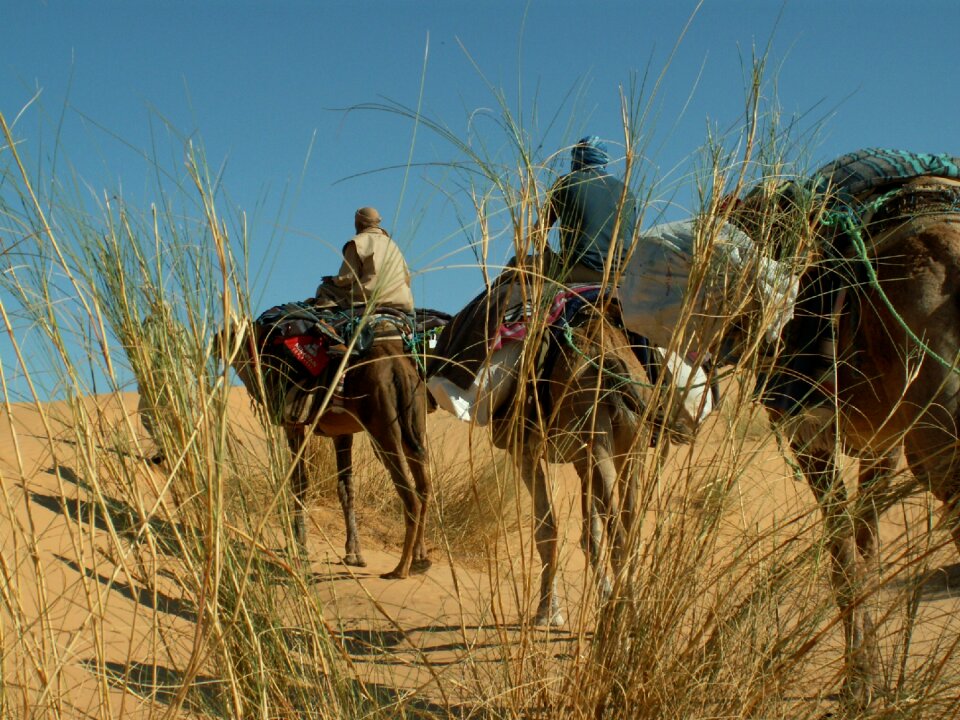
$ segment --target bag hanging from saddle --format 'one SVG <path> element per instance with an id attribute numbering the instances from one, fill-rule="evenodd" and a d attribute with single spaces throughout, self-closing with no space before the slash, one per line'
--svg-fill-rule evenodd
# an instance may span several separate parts
<path id="1" fill-rule="evenodd" d="M 352 357 L 362 355 L 373 342 L 372 330 L 362 328 L 351 348 L 348 332 L 355 331 L 349 317 L 339 312 L 314 308 L 307 302 L 289 302 L 269 308 L 255 320 L 254 325 L 264 382 L 272 398 L 270 404 L 274 409 L 278 421 L 287 424 L 304 424 L 312 421 L 348 348 Z"/>
<path id="2" fill-rule="evenodd" d="M 419 348 L 418 352 L 423 352 L 423 345 L 436 341 L 436 337 L 451 317 L 445 313 L 427 309 L 416 309 L 414 316 L 389 307 L 377 308 L 370 312 L 361 305 L 348 310 L 315 307 L 309 302 L 288 302 L 272 307 L 260 315 L 254 324 L 264 378 L 278 404 L 277 413 L 280 422 L 287 424 L 305 424 L 313 422 L 333 381 L 342 385 L 345 372 L 338 375 L 344 355 L 349 354 L 349 362 L 366 355 L 375 342 L 388 339 L 402 341 L 406 348 Z"/>
<path id="3" fill-rule="evenodd" d="M 540 311 L 529 304 L 520 288 L 527 280 L 521 272 L 510 269 L 500 275 L 489 289 L 482 292 L 465 307 L 445 330 L 433 354 L 428 372 L 427 386 L 438 405 L 461 420 L 483 426 L 488 424 L 497 410 L 515 394 L 522 354 L 529 329 L 534 323 L 550 327 L 566 318 L 572 318 L 585 303 L 596 302 L 600 294 L 600 287 L 595 284 L 579 284 L 566 287 L 558 286 L 551 296 L 548 292 L 544 301 L 550 303 Z M 537 373 L 543 368 L 545 346 L 536 350 L 538 354 Z"/>
<path id="4" fill-rule="evenodd" d="M 763 323 L 761 329 L 768 342 L 775 342 L 786 324 L 793 316 L 799 285 L 788 264 L 762 256 L 751 239 L 729 223 L 713 231 L 693 219 L 655 226 L 642 234 L 624 270 L 617 294 L 625 327 L 630 331 L 648 338 L 653 345 L 675 350 L 682 355 L 699 359 L 708 348 L 718 344 L 720 334 L 736 313 L 757 315 Z M 698 257 L 709 257 L 707 267 L 697 268 Z M 695 268 L 704 274 L 692 288 Z"/>

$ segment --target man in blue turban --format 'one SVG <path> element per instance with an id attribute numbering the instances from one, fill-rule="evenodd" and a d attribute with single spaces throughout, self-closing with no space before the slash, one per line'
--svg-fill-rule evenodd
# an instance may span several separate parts
<path id="1" fill-rule="evenodd" d="M 513 260 L 504 273 L 465 307 L 441 336 L 430 362 L 428 387 L 440 407 L 465 420 L 484 425 L 514 396 L 520 365 L 526 326 L 531 312 L 526 302 L 521 280 L 525 276 L 514 269 L 518 266 L 524 269 L 525 260 Z M 592 136 L 579 140 L 571 151 L 571 171 L 558 179 L 551 188 L 535 227 L 545 234 L 559 221 L 559 250 L 555 252 L 543 246 L 543 272 L 549 279 L 561 284 L 579 283 L 597 285 L 618 275 L 627 247 L 632 240 L 636 218 L 635 197 L 622 183 L 605 170 L 610 159 L 600 138 Z M 508 314 L 513 317 L 512 323 L 522 328 L 519 335 L 500 334 Z M 552 287 L 548 290 L 557 293 L 561 289 Z"/>
<path id="2" fill-rule="evenodd" d="M 608 173 L 606 167 L 610 160 L 605 144 L 596 136 L 588 136 L 579 140 L 571 149 L 571 171 L 558 179 L 549 191 L 547 201 L 537 225 L 548 230 L 559 221 L 559 251 L 552 253 L 546 271 L 560 282 L 601 282 L 610 261 L 608 278 L 617 276 L 633 236 L 636 220 L 636 197 L 622 182 Z"/>

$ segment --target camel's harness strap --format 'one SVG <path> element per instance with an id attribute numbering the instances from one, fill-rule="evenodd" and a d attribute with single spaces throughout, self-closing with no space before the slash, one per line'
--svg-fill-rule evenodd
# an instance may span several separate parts
<path id="1" fill-rule="evenodd" d="M 886 203 L 899 194 L 899 189 L 883 194 L 866 205 L 858 215 L 849 209 L 828 212 L 820 219 L 823 225 L 829 227 L 837 227 L 849 237 L 853 245 L 853 252 L 864 266 L 870 286 L 877 292 L 887 309 L 913 342 L 924 352 L 950 371 L 960 374 L 960 351 L 952 362 L 940 355 L 926 344 L 910 327 L 896 309 L 882 288 L 863 236 L 864 226 L 860 219 L 866 213 L 874 213 Z M 933 214 L 956 213 L 960 208 L 954 207 L 938 207 Z"/>

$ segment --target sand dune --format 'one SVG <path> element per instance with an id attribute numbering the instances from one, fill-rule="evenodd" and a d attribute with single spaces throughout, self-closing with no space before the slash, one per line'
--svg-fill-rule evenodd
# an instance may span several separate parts
<path id="1" fill-rule="evenodd" d="M 166 487 L 168 468 L 133 459 L 139 507 L 91 487 L 77 470 L 92 462 L 119 463 L 119 450 L 105 441 L 130 422 L 138 432 L 135 395 L 91 397 L 77 409 L 59 402 L 43 406 L 15 405 L 0 415 L 0 471 L 4 500 L 0 507 L 0 548 L 3 576 L 2 628 L 4 708 L 12 718 L 28 707 L 35 714 L 68 717 L 160 717 L 179 696 L 186 672 L 193 680 L 184 694 L 183 716 L 200 712 L 205 686 L 216 671 L 203 661 L 189 665 L 197 634 L 197 598 L 186 596 L 177 563 L 162 553 L 163 535 L 180 519 Z M 505 513 L 521 513 L 507 526 L 516 528 L 466 562 L 434 541 L 434 566 L 424 575 L 401 581 L 381 580 L 378 574 L 393 567 L 399 552 L 395 497 L 362 507 L 360 516 L 368 568 L 348 568 L 339 564 L 343 541 L 343 522 L 332 495 L 322 495 L 310 511 L 308 582 L 321 600 L 324 617 L 358 679 L 394 698 L 413 691 L 422 710 L 443 714 L 443 708 L 484 701 L 484 678 L 495 678 L 502 655 L 534 650 L 512 645 L 521 635 L 518 623 L 535 605 L 537 560 L 532 547 L 523 493 L 520 501 Z M 810 491 L 795 479 L 762 427 L 746 442 L 752 460 L 736 479 L 735 501 L 725 512 L 721 539 L 780 525 L 799 542 L 811 542 L 817 532 L 817 515 Z M 579 546 L 578 480 L 569 466 L 551 469 L 564 535 L 560 594 L 573 627 L 539 634 L 538 652 L 560 658 L 580 651 L 585 638 L 576 632 L 578 616 L 594 613 L 591 587 Z M 926 560 L 937 571 L 923 588 L 913 653 L 953 635 L 960 602 L 960 569 L 952 547 L 944 547 Z M 484 446 L 483 435 L 439 412 L 428 418 L 437 483 L 469 470 L 468 448 L 474 448 L 476 462 L 493 462 L 496 453 Z M 697 477 L 696 469 L 724 461 L 715 454 L 727 429 L 718 419 L 693 448 L 682 448 L 671 457 L 661 477 L 662 512 L 699 487 L 670 487 L 678 477 Z M 918 493 L 885 515 L 882 526 L 885 565 L 895 574 L 906 537 L 919 536 L 930 510 L 928 497 Z M 263 433 L 241 391 L 231 397 L 231 421 L 249 453 L 265 452 Z M 822 676 L 810 678 L 812 688 L 839 671 L 841 639 L 837 628 L 824 646 Z M 103 432 L 97 437 L 77 438 L 76 413 L 83 410 Z M 891 638 L 904 619 L 895 607 L 885 624 Z M 357 467 L 363 493 L 363 469 L 374 465 L 361 447 Z M 283 543 L 277 527 L 264 530 L 264 544 Z M 934 543 L 944 544 L 945 534 L 934 532 Z M 827 595 L 826 580 L 820 579 L 818 592 Z"/>

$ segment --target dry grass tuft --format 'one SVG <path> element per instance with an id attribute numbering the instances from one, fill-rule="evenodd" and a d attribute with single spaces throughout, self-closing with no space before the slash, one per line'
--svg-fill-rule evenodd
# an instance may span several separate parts
<path id="1" fill-rule="evenodd" d="M 0 717 L 73 716 L 379 718 L 407 717 L 524 718 L 811 718 L 844 711 L 836 699 L 842 679 L 842 631 L 827 580 L 828 553 L 816 503 L 779 454 L 765 418 L 752 403 L 753 379 L 768 358 L 758 342 L 750 342 L 726 381 L 724 406 L 692 442 L 658 461 L 638 444 L 633 470 L 639 501 L 612 599 L 601 603 L 577 546 L 580 520 L 575 481 L 562 469 L 549 470 L 563 526 L 560 589 L 571 612 L 563 629 L 543 630 L 526 621 L 537 600 L 538 568 L 529 504 L 505 455 L 492 450 L 485 432 L 430 419 L 436 501 L 430 529 L 436 565 L 425 578 L 393 584 L 292 551 L 288 451 L 276 429 L 255 419 L 219 358 L 215 334 L 228 318 L 250 314 L 243 222 L 223 217 L 201 152 L 186 147 L 186 184 L 159 206 L 140 211 L 113 197 L 89 214 L 54 183 L 38 184 L 5 123 L 0 177 L 0 315 L 19 365 L 0 367 L 3 394 L 0 523 L 6 530 L 0 542 Z M 885 517 L 883 555 L 863 600 L 879 607 L 884 682 L 871 717 L 953 718 L 958 712 L 957 560 L 924 495 L 904 494 Z M 501 117 L 512 159 L 487 157 L 440 126 L 398 107 L 457 148 L 478 241 L 473 246 L 485 277 L 497 274 L 491 242 L 506 238 L 518 255 L 537 249 L 532 225 L 555 159 L 539 157 L 504 103 Z M 723 215 L 718 198 L 778 173 L 802 151 L 762 106 L 762 59 L 749 83 L 744 121 L 729 137 L 709 138 L 692 184 L 704 212 Z M 361 531 L 395 547 L 401 517 L 389 479 L 366 445 L 356 455 Z M 624 97 L 624 152 L 629 179 L 648 208 L 658 189 L 639 169 L 653 103 L 636 92 Z M 315 487 L 311 502 L 336 519 L 336 471 L 329 442 L 318 441 L 306 456 Z M 786 249 L 773 235 L 783 218 L 759 218 L 763 251 L 805 258 L 804 237 Z M 153 416 L 153 440 L 141 428 L 134 386 Z M 705 230 L 701 245 L 708 258 L 716 236 Z"/>

